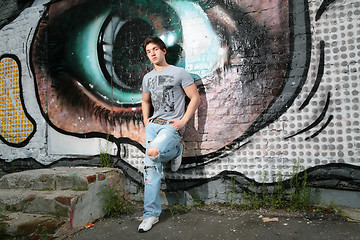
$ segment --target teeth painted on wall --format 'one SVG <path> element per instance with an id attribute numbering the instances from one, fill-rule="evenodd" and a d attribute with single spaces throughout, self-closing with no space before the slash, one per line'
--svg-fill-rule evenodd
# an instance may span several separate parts
<path id="1" fill-rule="evenodd" d="M 22 143 L 27 140 L 34 130 L 34 126 L 31 122 L 27 117 L 24 111 L 23 106 L 21 99 L 20 76 L 18 63 L 13 59 L 9 57 L 1 58 L 0 65 L 0 119 L 1 123 L 0 132 L 0 138 L 4 141 L 12 145 L 17 145 Z"/>

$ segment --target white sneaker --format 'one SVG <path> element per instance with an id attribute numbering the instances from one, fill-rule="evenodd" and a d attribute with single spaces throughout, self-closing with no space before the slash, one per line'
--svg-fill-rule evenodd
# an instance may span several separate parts
<path id="1" fill-rule="evenodd" d="M 174 173 L 175 172 L 180 168 L 182 160 L 182 155 L 184 146 L 182 143 L 181 148 L 181 150 L 179 156 L 178 156 L 175 158 L 171 160 L 171 169 Z"/>
<path id="2" fill-rule="evenodd" d="M 152 216 L 152 217 L 147 218 L 143 219 L 142 223 L 139 225 L 138 230 L 138 231 L 142 233 L 142 232 L 146 232 L 150 230 L 154 224 L 155 224 L 159 221 L 159 217 Z"/>

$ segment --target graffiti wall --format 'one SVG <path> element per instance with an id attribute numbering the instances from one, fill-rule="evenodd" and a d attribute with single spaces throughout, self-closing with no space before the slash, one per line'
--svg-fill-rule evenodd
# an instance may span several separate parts
<path id="1" fill-rule="evenodd" d="M 185 68 L 193 78 L 201 95 L 201 105 L 186 128 L 184 158 L 180 170 L 174 174 L 165 167 L 163 189 L 190 189 L 219 179 L 234 178 L 239 185 L 245 186 L 252 182 L 274 184 L 281 175 L 285 180 L 291 178 L 296 165 L 302 173 L 306 170 L 313 185 L 345 189 L 360 190 L 360 126 L 359 122 L 360 46 L 360 1 L 275 0 L 270 1 L 246 0 L 172 0 L 166 1 L 132 0 L 67 0 L 10 1 L 0 1 L 0 107 L 0 149 L 0 164 L 3 174 L 13 171 L 62 165 L 73 166 L 98 166 L 99 154 L 106 148 L 114 161 L 114 166 L 123 170 L 131 180 L 141 186 L 144 151 L 144 128 L 141 112 L 141 78 L 153 67 L 139 46 L 147 36 L 159 36 L 168 46 L 167 59 L 169 63 Z"/>

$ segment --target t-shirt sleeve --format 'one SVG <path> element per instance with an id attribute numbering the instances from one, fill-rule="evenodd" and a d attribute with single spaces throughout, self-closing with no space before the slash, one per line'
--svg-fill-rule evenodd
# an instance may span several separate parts
<path id="1" fill-rule="evenodd" d="M 147 79 L 148 81 L 148 77 L 145 75 L 142 82 L 142 91 L 146 93 L 150 93 L 150 90 L 149 92 L 147 81 L 148 83 Z"/>
<path id="2" fill-rule="evenodd" d="M 181 84 L 183 89 L 189 86 L 194 83 L 194 81 L 190 74 L 184 69 L 182 69 L 181 73 L 181 77 L 182 81 Z"/>

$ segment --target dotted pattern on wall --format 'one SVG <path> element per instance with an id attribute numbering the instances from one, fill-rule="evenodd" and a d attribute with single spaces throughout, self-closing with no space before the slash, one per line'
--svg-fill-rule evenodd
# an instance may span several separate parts
<path id="1" fill-rule="evenodd" d="M 290 178 L 295 171 L 302 171 L 311 167 L 334 163 L 345 163 L 355 165 L 360 165 L 360 126 L 359 121 L 360 45 L 360 2 L 347 1 L 346 5 L 340 2 L 331 5 L 319 20 L 315 21 L 316 11 L 320 8 L 321 1 L 309 3 L 310 16 L 312 27 L 312 51 L 310 68 L 306 82 L 301 92 L 287 112 L 280 117 L 277 121 L 261 131 L 251 138 L 251 143 L 238 151 L 233 170 L 230 166 L 225 167 L 229 170 L 239 171 L 248 177 L 252 178 L 259 182 L 276 182 L 280 173 L 283 178 Z M 307 105 L 303 109 L 299 109 L 313 89 L 318 73 L 320 58 L 320 41 L 324 41 L 324 72 L 319 87 Z M 287 139 L 285 138 L 299 132 L 315 122 L 324 110 L 328 94 L 330 94 L 329 107 L 320 123 L 313 128 Z M 321 129 L 329 119 L 329 124 Z M 319 134 L 313 137 L 318 130 Z"/>
<path id="2" fill-rule="evenodd" d="M 34 127 L 25 114 L 23 109 L 20 95 L 19 68 L 17 63 L 13 58 L 5 57 L 0 62 L 0 119 L 1 123 L 0 132 L 0 136 L 7 142 L 13 144 L 18 144 L 26 140 L 30 136 L 34 129 Z"/>

